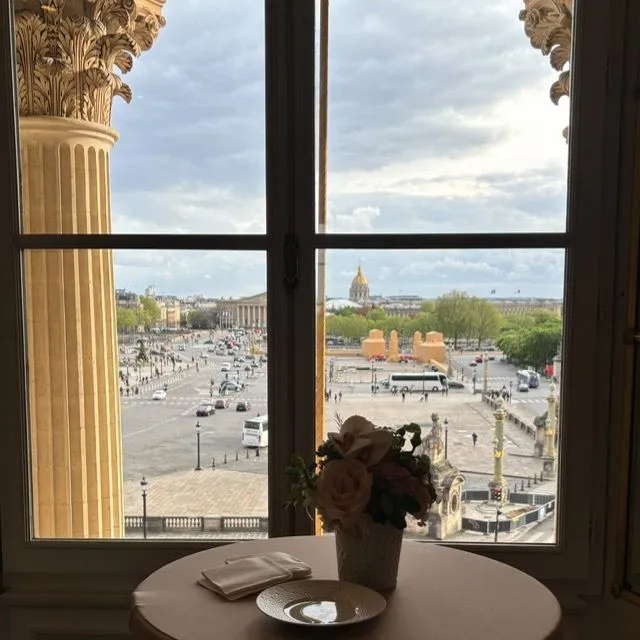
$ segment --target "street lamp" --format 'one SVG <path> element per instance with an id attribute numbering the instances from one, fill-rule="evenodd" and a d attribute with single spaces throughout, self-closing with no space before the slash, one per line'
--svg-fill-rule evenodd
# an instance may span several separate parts
<path id="1" fill-rule="evenodd" d="M 448 420 L 446 417 L 444 421 L 445 443 L 444 456 L 446 461 L 448 458 Z"/>
<path id="2" fill-rule="evenodd" d="M 499 518 L 502 514 L 502 512 L 498 507 L 496 514 L 495 527 L 494 542 L 497 543 L 498 541 Z"/>
<path id="3" fill-rule="evenodd" d="M 199 421 L 197 421 L 195 427 L 197 439 L 197 466 L 195 467 L 195 471 L 199 471 L 202 470 L 200 459 L 200 434 L 201 426 Z"/>
<path id="4" fill-rule="evenodd" d="M 147 487 L 148 483 L 144 475 L 140 483 L 142 493 L 143 509 L 143 538 L 147 539 Z"/>
<path id="5" fill-rule="evenodd" d="M 511 379 L 509 382 L 509 402 L 511 402 L 512 394 L 512 390 L 513 382 Z"/>

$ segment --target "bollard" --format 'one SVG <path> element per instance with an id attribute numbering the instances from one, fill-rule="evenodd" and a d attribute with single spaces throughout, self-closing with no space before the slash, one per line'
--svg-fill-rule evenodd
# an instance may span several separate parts
<path id="1" fill-rule="evenodd" d="M 238 452 L 236 449 L 235 456 L 235 461 L 238 461 Z"/>
<path id="2" fill-rule="evenodd" d="M 249 449 L 246 449 L 246 459 L 249 459 Z"/>
<path id="3" fill-rule="evenodd" d="M 255 456 L 257 457 L 260 457 L 260 447 L 258 447 L 256 448 L 256 452 Z"/>
<path id="4" fill-rule="evenodd" d="M 227 455 L 225 452 L 224 457 L 224 462 L 222 463 L 227 464 Z"/>
<path id="5" fill-rule="evenodd" d="M 531 486 L 531 479 L 532 478 L 528 477 L 527 487 L 530 488 Z"/>
<path id="6" fill-rule="evenodd" d="M 524 482 L 524 480 L 522 480 L 521 485 L 521 491 L 524 491 L 525 487 Z"/>
<path id="7" fill-rule="evenodd" d="M 215 457 L 212 457 L 212 463 L 211 468 L 214 469 L 215 469 Z"/>
<path id="8" fill-rule="evenodd" d="M 544 478 L 543 477 L 543 471 L 541 471 L 540 474 L 540 482 L 543 482 Z"/>
<path id="9" fill-rule="evenodd" d="M 534 476 L 533 481 L 534 485 L 537 485 L 538 483 L 537 475 L 535 473 Z"/>

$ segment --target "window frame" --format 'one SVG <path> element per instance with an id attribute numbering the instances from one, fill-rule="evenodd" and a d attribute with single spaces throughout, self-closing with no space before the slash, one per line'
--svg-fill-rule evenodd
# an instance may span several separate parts
<path id="1" fill-rule="evenodd" d="M 0 434 L 0 509 L 4 585 L 18 591 L 41 589 L 95 590 L 95 573 L 102 574 L 100 589 L 130 590 L 145 575 L 180 556 L 221 543 L 197 541 L 28 541 L 29 472 L 27 463 L 26 382 L 23 348 L 21 275 L 19 251 L 26 246 L 96 246 L 122 249 L 157 248 L 267 251 L 269 354 L 278 354 L 278 376 L 269 375 L 269 420 L 290 427 L 273 431 L 269 455 L 270 470 L 284 467 L 292 451 L 311 453 L 314 449 L 315 382 L 315 339 L 308 320 L 315 317 L 315 270 L 317 249 L 391 249 L 545 247 L 557 242 L 559 234 L 322 235 L 315 230 L 315 0 L 265 0 L 266 74 L 267 233 L 263 236 L 152 236 L 20 237 L 18 233 L 19 169 L 13 63 L 13 5 L 7 2 L 0 11 L 0 99 L 7 108 L 0 112 L 0 146 L 8 152 L 0 156 L 0 192 L 5 194 L 5 214 L 0 219 L 0 239 L 10 250 L 0 250 L 0 268 L 5 277 L 0 283 L 0 293 L 6 302 L 0 344 L 15 369 L 6 366 L 0 375 L 8 399 L 4 428 Z M 612 362 L 613 290 L 616 225 L 609 224 L 608 211 L 615 211 L 618 166 L 618 135 L 609 138 L 623 94 L 623 79 L 608 72 L 620 54 L 614 44 L 624 31 L 620 11 L 611 13 L 609 4 L 582 1 L 575 11 L 570 174 L 565 319 L 564 372 L 562 404 L 564 420 L 560 455 L 559 522 L 563 541 L 555 546 L 451 545 L 509 563 L 562 590 L 583 594 L 600 592 L 606 506 L 605 486 L 606 458 L 597 452 L 608 449 L 607 435 L 596 427 L 609 421 L 609 406 L 621 393 L 613 388 L 599 389 L 598 362 Z M 269 473 L 270 535 L 313 534 L 313 525 L 303 513 L 280 509 L 287 487 L 283 474 Z M 297 255 L 298 281 L 294 291 L 283 286 L 286 246 Z M 569 469 L 592 469 L 587 484 Z M 586 389 L 594 391 L 593 404 L 580 406 Z M 598 344 L 592 353 L 584 346 Z M 267 364 L 273 372 L 274 357 Z"/>

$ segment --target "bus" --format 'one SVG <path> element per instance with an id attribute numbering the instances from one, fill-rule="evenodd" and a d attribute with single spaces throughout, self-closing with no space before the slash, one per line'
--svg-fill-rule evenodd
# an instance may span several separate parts
<path id="1" fill-rule="evenodd" d="M 522 384 L 526 384 L 530 388 L 539 388 L 540 379 L 539 374 L 534 371 L 530 370 L 519 370 L 517 374 L 518 385 Z"/>
<path id="2" fill-rule="evenodd" d="M 413 373 L 394 373 L 382 384 L 393 392 L 401 391 L 418 391 L 437 392 L 441 391 L 448 386 L 447 376 L 443 373 L 430 371 L 431 372 Z"/>
<path id="3" fill-rule="evenodd" d="M 268 415 L 261 415 L 244 421 L 242 429 L 242 444 L 246 447 L 267 447 L 269 438 L 268 427 Z"/>

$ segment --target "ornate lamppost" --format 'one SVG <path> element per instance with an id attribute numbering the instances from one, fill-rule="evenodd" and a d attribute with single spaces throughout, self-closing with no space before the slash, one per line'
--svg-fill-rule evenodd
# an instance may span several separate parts
<path id="1" fill-rule="evenodd" d="M 444 420 L 444 431 L 445 435 L 444 450 L 444 457 L 446 461 L 448 458 L 448 420 L 446 417 Z"/>
<path id="2" fill-rule="evenodd" d="M 146 539 L 147 537 L 147 487 L 148 483 L 144 475 L 140 483 L 142 495 L 143 511 L 143 538 Z"/>
<path id="3" fill-rule="evenodd" d="M 201 463 L 201 459 L 200 452 L 201 454 L 200 443 L 200 436 L 201 426 L 199 421 L 197 421 L 195 426 L 197 441 L 197 464 L 194 471 L 198 471 L 202 470 Z"/>

